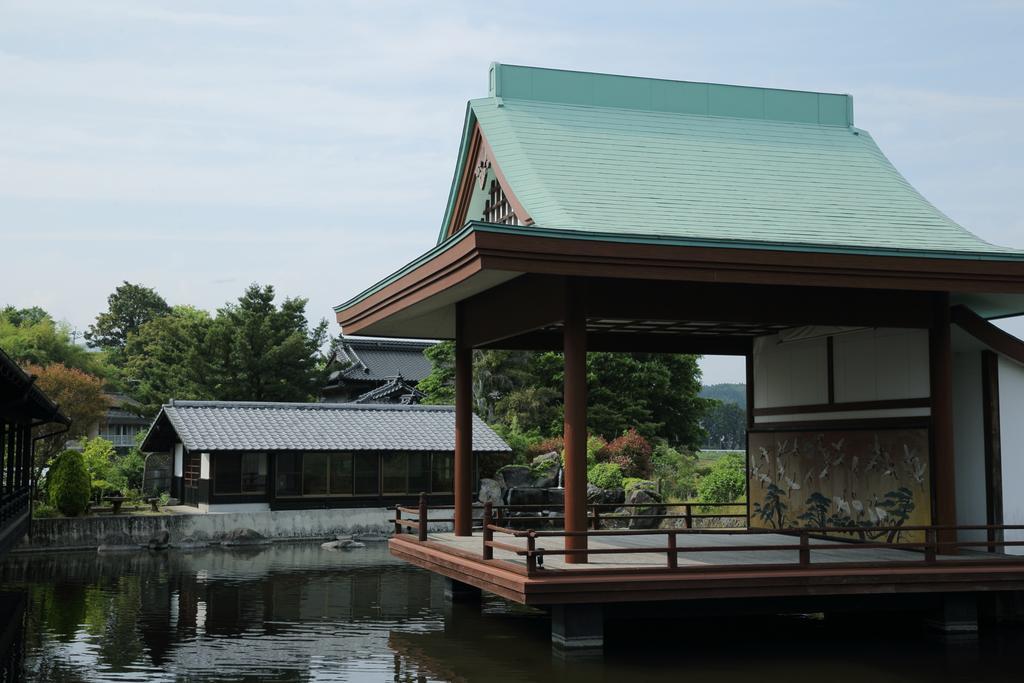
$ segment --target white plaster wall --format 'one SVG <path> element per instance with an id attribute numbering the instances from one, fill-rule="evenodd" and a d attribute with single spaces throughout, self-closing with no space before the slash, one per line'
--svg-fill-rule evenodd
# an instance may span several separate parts
<path id="1" fill-rule="evenodd" d="M 953 383 L 954 453 L 955 463 L 957 523 L 962 525 L 987 524 L 983 410 L 980 351 L 953 353 Z M 985 540 L 986 534 L 982 531 L 960 533 L 961 540 Z"/>
<path id="2" fill-rule="evenodd" d="M 179 443 L 176 443 L 173 448 L 173 475 L 176 477 L 183 477 L 183 473 L 184 453 L 183 444 Z"/>
<path id="3" fill-rule="evenodd" d="M 836 403 L 917 398 L 929 397 L 928 337 L 927 330 L 890 328 L 863 330 L 834 337 L 833 350 L 835 399 Z"/>
<path id="4" fill-rule="evenodd" d="M 1016 363 L 999 356 L 999 390 L 1001 449 L 1004 524 L 1024 524 L 1024 368 Z M 1005 533 L 1005 540 L 1024 541 L 1024 531 Z M 1008 553 L 1024 555 L 1024 546 L 1006 548 Z"/>
<path id="5" fill-rule="evenodd" d="M 825 338 L 779 343 L 779 335 L 770 335 L 754 339 L 754 404 L 756 408 L 768 408 L 784 406 L 824 404 L 828 401 L 827 356 L 827 343 Z"/>
<path id="6" fill-rule="evenodd" d="M 210 480 L 210 453 L 200 453 L 200 479 L 205 480 Z"/>

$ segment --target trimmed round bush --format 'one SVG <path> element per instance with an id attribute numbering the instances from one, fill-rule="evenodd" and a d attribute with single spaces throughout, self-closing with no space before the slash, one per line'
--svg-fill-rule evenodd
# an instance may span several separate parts
<path id="1" fill-rule="evenodd" d="M 85 467 L 81 453 L 69 449 L 61 453 L 48 476 L 50 503 L 66 516 L 76 516 L 81 514 L 86 510 L 91 493 L 91 479 Z"/>
<path id="2" fill-rule="evenodd" d="M 588 482 L 602 489 L 622 488 L 623 480 L 623 475 L 621 467 L 616 463 L 599 463 L 588 469 Z"/>

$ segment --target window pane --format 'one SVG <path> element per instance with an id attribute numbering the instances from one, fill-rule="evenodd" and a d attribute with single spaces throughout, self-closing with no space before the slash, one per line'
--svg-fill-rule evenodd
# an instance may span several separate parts
<path id="1" fill-rule="evenodd" d="M 453 453 L 437 453 L 432 456 L 431 489 L 432 493 L 451 493 L 454 491 L 453 480 Z"/>
<path id="2" fill-rule="evenodd" d="M 247 453 L 242 455 L 241 472 L 241 491 L 244 493 L 264 493 L 266 489 L 267 465 L 266 454 L 262 453 Z"/>
<path id="3" fill-rule="evenodd" d="M 297 496 L 301 494 L 302 469 L 301 470 L 302 455 L 295 453 L 278 453 L 276 457 L 276 495 L 281 496 Z"/>
<path id="4" fill-rule="evenodd" d="M 406 453 L 385 453 L 382 457 L 382 492 L 385 494 L 401 494 L 407 492 L 407 477 L 408 457 Z"/>
<path id="5" fill-rule="evenodd" d="M 354 494 L 359 495 L 379 495 L 379 457 L 375 454 L 354 454 L 353 459 L 354 475 Z"/>
<path id="6" fill-rule="evenodd" d="M 328 465 L 329 455 L 325 453 L 305 453 L 303 457 L 303 495 L 324 495 L 328 493 Z"/>
<path id="7" fill-rule="evenodd" d="M 430 470 L 430 454 L 426 453 L 410 453 L 408 456 L 408 479 L 407 492 L 411 494 L 417 494 L 428 491 L 428 482 Z"/>
<path id="8" fill-rule="evenodd" d="M 241 455 L 232 453 L 218 453 L 213 455 L 214 473 L 214 492 L 220 494 L 238 494 L 241 490 Z"/>
<path id="9" fill-rule="evenodd" d="M 348 495 L 352 493 L 353 485 L 352 455 L 347 453 L 335 453 L 330 455 L 330 492 L 333 494 L 343 494 Z"/>

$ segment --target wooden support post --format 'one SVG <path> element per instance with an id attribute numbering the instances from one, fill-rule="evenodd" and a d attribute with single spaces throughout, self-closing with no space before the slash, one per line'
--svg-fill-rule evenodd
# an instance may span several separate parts
<path id="1" fill-rule="evenodd" d="M 985 463 L 986 497 L 986 523 L 991 527 L 1003 525 L 1004 521 L 999 387 L 999 360 L 997 355 L 989 350 L 983 350 L 981 354 L 982 397 L 983 419 L 983 436 Z M 990 544 L 987 548 L 988 552 L 1003 552 L 1005 548 L 1002 544 L 1004 537 L 1003 531 L 995 528 L 987 530 L 987 539 Z"/>
<path id="2" fill-rule="evenodd" d="M 692 517 L 692 510 L 691 505 L 687 504 L 684 506 L 685 524 L 685 528 L 692 529 L 693 520 Z"/>
<path id="3" fill-rule="evenodd" d="M 931 397 L 931 438 L 934 481 L 934 524 L 942 526 L 953 526 L 957 524 L 956 509 L 954 436 L 953 429 L 952 359 L 949 293 L 942 293 L 935 296 L 933 307 L 933 320 L 929 333 L 930 389 Z M 956 542 L 956 531 L 952 529 L 939 530 L 940 544 Z M 955 553 L 955 548 L 951 546 L 939 551 Z"/>
<path id="4" fill-rule="evenodd" d="M 566 284 L 563 337 L 564 363 L 564 490 L 565 530 L 573 532 L 585 532 L 587 528 L 587 499 L 586 444 L 587 438 L 586 327 L 585 304 L 580 284 L 570 278 Z M 587 549 L 587 536 L 566 536 L 564 545 L 568 549 Z M 564 556 L 567 564 L 586 563 L 588 558 L 584 552 Z"/>
<path id="5" fill-rule="evenodd" d="M 926 545 L 925 550 L 925 562 L 928 564 L 933 564 L 936 562 L 937 546 L 937 536 L 935 528 L 930 528 L 925 531 L 925 541 Z"/>
<path id="6" fill-rule="evenodd" d="M 402 517 L 401 505 L 395 505 L 395 518 L 394 531 L 395 535 L 400 535 L 403 530 L 401 523 Z"/>
<path id="7" fill-rule="evenodd" d="M 527 563 L 527 575 L 529 576 L 535 574 L 537 569 L 537 559 L 535 554 L 536 550 L 536 535 L 534 531 L 530 530 L 527 535 L 527 549 L 529 552 L 526 559 Z M 568 559 L 569 555 L 565 557 Z"/>
<path id="8" fill-rule="evenodd" d="M 493 530 L 489 527 L 493 524 L 492 515 L 492 503 L 489 501 L 484 504 L 483 521 L 483 545 L 482 556 L 484 560 L 493 560 L 493 548 L 489 544 L 493 539 Z"/>
<path id="9" fill-rule="evenodd" d="M 811 560 L 810 556 L 809 535 L 807 531 L 801 531 L 799 541 L 800 545 L 799 556 L 799 564 L 802 566 L 809 566 Z"/>
<path id="10" fill-rule="evenodd" d="M 465 344 L 465 315 L 462 305 L 458 304 L 456 308 L 455 373 L 455 442 L 454 465 L 454 532 L 456 536 L 472 536 L 472 473 L 473 447 L 472 426 L 473 422 L 472 375 L 472 349 Z"/>
<path id="11" fill-rule="evenodd" d="M 674 569 L 678 568 L 677 541 L 676 532 L 672 532 L 668 534 L 668 566 L 670 569 Z"/>
<path id="12" fill-rule="evenodd" d="M 593 507 L 593 519 L 592 526 L 594 531 L 600 530 L 601 526 L 600 507 L 598 504 Z"/>
<path id="13" fill-rule="evenodd" d="M 421 492 L 419 497 L 418 524 L 418 540 L 422 542 L 427 540 L 428 524 L 428 518 L 427 495 Z"/>

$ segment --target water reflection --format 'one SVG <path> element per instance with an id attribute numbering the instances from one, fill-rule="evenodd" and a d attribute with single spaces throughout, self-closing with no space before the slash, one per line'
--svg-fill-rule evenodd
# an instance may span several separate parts
<path id="1" fill-rule="evenodd" d="M 678 680 L 683 673 L 689 681 L 873 681 L 1019 681 L 1019 653 L 1024 650 L 1024 631 L 1001 630 L 970 641 L 939 641 L 891 619 L 889 624 L 868 620 L 825 621 L 785 618 L 740 621 L 676 621 L 608 624 L 608 651 L 595 659 L 568 662 L 551 655 L 545 615 L 492 599 L 479 606 L 446 604 L 440 579 L 391 559 L 382 545 L 346 553 L 323 551 L 316 545 L 276 545 L 247 550 L 98 555 L 94 553 L 9 556 L 0 567 L 0 587 L 28 594 L 20 666 L 29 680 L 58 681 L 142 680 L 149 681 L 543 681 Z"/>

